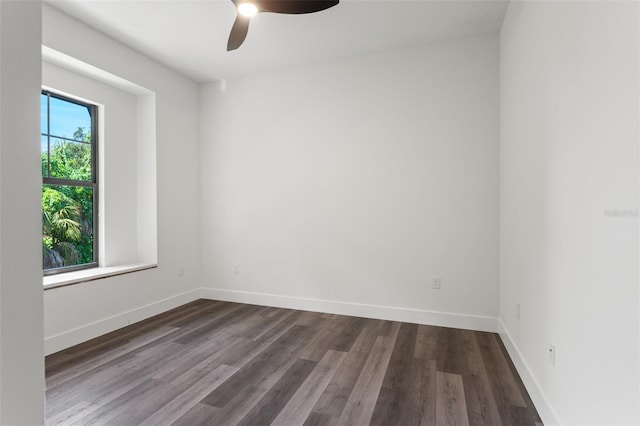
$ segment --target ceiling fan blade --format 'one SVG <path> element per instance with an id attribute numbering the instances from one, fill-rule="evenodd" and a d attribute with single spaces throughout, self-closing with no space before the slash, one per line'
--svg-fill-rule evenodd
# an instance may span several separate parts
<path id="1" fill-rule="evenodd" d="M 227 51 L 231 51 L 237 49 L 243 43 L 247 36 L 249 26 L 250 18 L 244 17 L 238 14 L 231 30 L 227 46 Z"/>
<path id="2" fill-rule="evenodd" d="M 301 14 L 312 13 L 324 10 L 339 4 L 339 0 L 261 0 L 255 3 L 258 4 L 261 11 L 268 12 L 286 14 Z"/>

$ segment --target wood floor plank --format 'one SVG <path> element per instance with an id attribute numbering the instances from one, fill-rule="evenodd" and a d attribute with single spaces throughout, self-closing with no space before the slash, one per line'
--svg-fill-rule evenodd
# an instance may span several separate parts
<path id="1" fill-rule="evenodd" d="M 436 372 L 436 386 L 437 390 L 436 403 L 436 426 L 468 426 L 469 422 L 466 407 L 462 377 L 456 374 Z"/>
<path id="2" fill-rule="evenodd" d="M 424 367 L 420 393 L 424 395 L 425 401 L 423 407 L 424 411 L 420 412 L 422 419 L 422 424 L 430 426 L 436 425 L 437 415 L 436 411 L 437 387 L 437 379 L 436 360 L 427 360 L 428 365 Z"/>
<path id="3" fill-rule="evenodd" d="M 94 370 L 135 350 L 173 333 L 179 329 L 169 326 L 163 326 L 158 328 L 131 340 L 121 346 L 117 346 L 91 358 L 75 363 L 73 369 L 62 370 L 55 374 L 48 375 L 46 381 L 47 389 L 52 388 L 91 370 Z"/>
<path id="4" fill-rule="evenodd" d="M 418 330 L 416 339 L 416 343 L 414 355 L 415 358 L 419 359 L 436 360 L 436 353 L 438 331 L 437 327 L 425 325 L 418 325 Z"/>
<path id="5" fill-rule="evenodd" d="M 463 363 L 464 369 L 463 377 L 465 382 L 465 393 L 467 397 L 467 406 L 470 423 L 475 425 L 498 426 L 503 425 L 486 370 L 476 338 L 476 333 L 466 330 L 460 330 L 458 334 L 460 338 L 460 345 L 462 352 L 466 358 L 466 362 Z"/>
<path id="6" fill-rule="evenodd" d="M 138 425 L 158 411 L 189 390 L 194 384 L 199 382 L 202 378 L 218 368 L 218 363 L 208 363 L 204 362 L 188 370 L 180 376 L 173 378 L 170 382 L 164 381 L 159 381 L 155 392 L 137 402 L 135 406 L 128 409 L 113 419 L 113 423 L 117 425 Z M 220 382 L 226 380 L 229 376 L 228 372 L 232 370 L 237 371 L 235 367 L 224 367 L 221 371 Z M 213 379 L 216 374 L 213 374 L 208 378 Z"/>
<path id="7" fill-rule="evenodd" d="M 509 391 L 511 404 L 518 407 L 524 408 L 528 407 L 520 387 L 518 385 L 517 380 L 509 364 L 506 354 L 501 351 L 501 346 L 498 340 L 498 336 L 494 334 L 489 336 L 489 340 L 491 343 L 491 352 L 494 356 L 494 360 L 496 361 L 496 367 L 501 377 L 506 378 L 505 382 Z"/>
<path id="8" fill-rule="evenodd" d="M 335 327 L 319 327 L 320 329 L 310 341 L 306 347 L 305 347 L 300 355 L 300 358 L 318 362 L 322 359 L 337 336 L 339 332 Z M 323 322 L 329 320 L 322 320 Z"/>
<path id="9" fill-rule="evenodd" d="M 414 324 L 402 324 L 386 372 L 376 404 L 371 422 L 372 425 L 386 425 L 401 424 L 407 426 L 433 424 L 433 414 L 431 408 L 435 403 L 435 393 L 430 385 L 436 381 L 433 372 L 435 368 L 433 361 L 414 358 L 418 330 L 418 326 Z"/>
<path id="10" fill-rule="evenodd" d="M 81 401 L 71 406 L 57 415 L 47 420 L 47 424 L 54 425 L 69 425 L 82 420 L 88 415 L 94 412 L 100 408 L 99 405 L 86 401 Z"/>
<path id="11" fill-rule="evenodd" d="M 218 361 L 225 364 L 238 367 L 243 367 L 260 355 L 274 343 L 279 342 L 281 338 L 291 332 L 295 325 L 295 320 L 297 316 L 296 314 L 289 316 L 277 326 L 271 328 L 261 336 L 252 340 L 241 340 L 235 345 L 222 353 Z"/>
<path id="12" fill-rule="evenodd" d="M 178 369 L 183 372 L 178 376 L 171 376 L 171 380 L 153 380 L 156 385 L 152 393 L 141 396 L 135 395 L 136 403 L 113 419 L 113 423 L 119 425 L 138 424 L 151 415 L 173 400 L 199 380 L 217 368 L 221 364 L 211 361 L 216 359 L 217 354 L 213 354 L 210 359 L 207 359 L 200 363 L 187 369 Z M 186 356 L 186 351 L 177 356 L 172 356 L 170 364 L 177 363 Z M 156 370 L 152 369 L 142 377 L 151 378 Z M 177 346 L 183 349 L 183 344 Z M 162 370 L 162 363 L 158 369 Z"/>
<path id="13" fill-rule="evenodd" d="M 342 363 L 347 353 L 337 351 L 329 350 L 316 366 L 309 376 L 278 415 L 274 421 L 275 424 L 294 425 L 299 425 L 303 424 L 327 386 Z"/>
<path id="14" fill-rule="evenodd" d="M 312 336 L 312 329 L 306 326 L 295 325 L 286 333 L 266 348 L 244 366 L 237 373 L 209 395 L 203 399 L 203 403 L 221 408 L 225 406 L 228 402 L 244 388 L 250 385 L 256 386 L 261 382 L 269 378 L 274 373 L 289 362 L 300 349 Z"/>
<path id="15" fill-rule="evenodd" d="M 462 359 L 459 348 L 457 345 L 456 337 L 457 329 L 438 328 L 436 338 L 437 342 L 435 354 L 436 364 L 437 371 L 455 374 L 461 373 L 461 367 L 460 363 Z"/>
<path id="16" fill-rule="evenodd" d="M 368 424 L 371 420 L 380 389 L 399 329 L 400 323 L 392 323 L 394 324 L 383 332 L 389 336 L 379 336 L 376 341 L 348 400 L 342 414 L 338 420 L 338 425 L 359 425 Z"/>
<path id="17" fill-rule="evenodd" d="M 229 352 L 233 352 L 246 343 L 246 340 L 227 336 L 224 338 L 217 339 L 210 344 L 193 347 L 176 362 L 171 363 L 155 369 L 155 373 L 152 378 L 159 381 L 170 382 L 194 368 L 199 368 L 205 371 L 211 371 L 221 365 L 227 365 L 224 361 L 230 356 Z"/>
<path id="18" fill-rule="evenodd" d="M 313 416 L 316 422 L 321 421 L 335 425 L 343 411 L 348 399 L 351 394 L 374 344 L 377 338 L 377 326 L 370 320 L 365 328 L 363 328 L 347 356 L 322 395 L 314 408 L 314 412 L 323 414 L 323 416 Z"/>
<path id="19" fill-rule="evenodd" d="M 177 312 L 177 315 L 173 315 L 170 321 L 167 321 L 168 325 L 173 327 L 180 328 L 190 327 L 193 324 L 197 323 L 199 318 L 210 313 L 222 311 L 227 307 L 231 308 L 235 305 L 217 301 L 212 301 L 213 303 L 202 303 L 190 311 L 180 314 L 180 308 L 177 308 L 169 312 Z M 201 303 L 202 299 L 199 300 Z"/>
<path id="20" fill-rule="evenodd" d="M 134 337 L 145 333 L 150 330 L 163 326 L 177 318 L 187 315 L 194 311 L 198 312 L 207 309 L 209 305 L 200 301 L 195 301 L 143 321 L 90 340 L 63 351 L 47 356 L 46 373 L 49 375 L 55 374 L 59 369 L 66 369 L 69 365 L 73 366 L 81 360 L 91 358 L 97 354 L 108 350 L 121 344 Z"/>
<path id="21" fill-rule="evenodd" d="M 292 366 L 240 422 L 239 425 L 246 426 L 253 426 L 259 424 L 270 424 L 306 379 L 317 364 L 317 362 L 303 359 L 298 359 Z"/>
<path id="22" fill-rule="evenodd" d="M 258 403 L 264 399 L 267 394 L 286 374 L 295 364 L 299 360 L 297 356 L 293 355 L 277 369 L 270 374 L 266 375 L 249 386 L 242 391 L 249 391 L 247 401 L 243 400 L 240 404 L 236 404 L 232 415 L 228 414 L 229 406 L 225 406 L 223 412 L 225 416 L 232 416 L 233 422 L 226 422 L 225 424 L 236 425 L 246 417 Z M 235 405 L 231 401 L 229 405 Z"/>
<path id="23" fill-rule="evenodd" d="M 512 424 L 518 419 L 512 418 L 511 406 L 522 407 L 527 407 L 520 390 L 505 358 L 501 351 L 495 339 L 495 335 L 481 333 L 477 335 L 477 339 L 486 370 L 490 381 L 495 399 L 500 411 L 502 421 L 506 424 Z"/>
<path id="24" fill-rule="evenodd" d="M 233 327 L 238 323 L 248 319 L 252 316 L 257 314 L 252 306 L 240 306 L 238 308 L 233 310 L 218 318 L 208 321 L 192 330 L 187 334 L 175 340 L 178 343 L 186 345 L 191 344 L 201 339 L 209 337 L 214 332 L 222 330 L 228 334 L 230 332 L 229 328 Z"/>
<path id="25" fill-rule="evenodd" d="M 106 404 L 144 382 L 151 379 L 155 371 L 166 365 L 174 363 L 188 352 L 188 348 L 173 346 L 166 346 L 167 352 L 159 351 L 152 356 L 143 358 L 137 357 L 122 366 L 115 364 L 113 375 L 104 377 L 110 373 L 106 372 L 101 380 L 99 376 L 89 381 L 90 385 L 86 387 L 79 389 L 81 395 L 84 395 L 88 400 L 96 403 L 102 405 Z"/>
<path id="26" fill-rule="evenodd" d="M 167 381 L 171 381 L 188 370 L 194 367 L 197 363 L 203 363 L 203 366 L 211 370 L 216 367 L 224 364 L 233 366 L 238 368 L 243 366 L 254 357 L 276 340 L 289 329 L 286 324 L 293 324 L 292 318 L 286 323 L 278 323 L 283 327 L 274 334 L 269 328 L 261 339 L 255 340 L 242 339 L 233 337 L 234 333 L 223 333 L 213 332 L 218 338 L 207 339 L 195 346 L 193 342 L 190 346 L 192 349 L 186 356 L 182 358 L 179 364 L 160 370 L 153 378 Z"/>
<path id="27" fill-rule="evenodd" d="M 236 426 L 265 395 L 268 391 L 268 389 L 258 387 L 256 386 L 250 385 L 243 388 L 223 407 L 219 410 L 216 420 L 209 424 L 222 426 Z"/>
<path id="28" fill-rule="evenodd" d="M 538 426 L 540 419 L 498 335 L 455 329 L 215 301 L 200 300 L 47 357 L 46 424 L 127 426 L 145 424 L 208 425 L 279 426 L 392 425 L 396 426 L 464 424 L 501 426 Z"/>
<path id="29" fill-rule="evenodd" d="M 164 363 L 170 363 L 185 353 L 187 349 L 180 345 L 174 345 L 166 352 L 157 349 L 145 357 L 138 357 L 130 353 L 127 355 L 112 361 L 99 368 L 97 372 L 91 371 L 84 373 L 46 391 L 47 405 L 47 415 L 52 416 L 71 401 L 85 400 L 103 405 L 123 394 L 148 379 L 154 370 Z"/>
<path id="30" fill-rule="evenodd" d="M 315 312 L 303 311 L 298 318 L 296 322 L 297 325 L 309 326 L 313 326 L 317 324 L 322 318 L 323 314 L 321 313 Z"/>
<path id="31" fill-rule="evenodd" d="M 284 310 L 284 314 L 277 316 L 270 316 L 271 318 L 275 318 L 276 320 L 268 323 L 261 331 L 254 336 L 252 340 L 256 341 L 269 343 L 278 339 L 285 333 L 295 325 L 297 324 L 297 320 L 300 315 L 300 311 Z"/>
<path id="32" fill-rule="evenodd" d="M 73 426 L 99 426 L 107 424 L 124 412 L 135 406 L 140 402 L 157 392 L 162 383 L 152 380 L 147 380 L 136 386 L 104 405 L 75 422 Z"/>
<path id="33" fill-rule="evenodd" d="M 63 351 L 47 356 L 46 370 L 47 374 L 54 374 L 60 369 L 66 369 L 70 361 L 73 366 L 78 362 L 85 359 L 91 359 L 97 354 L 107 351 L 112 348 L 120 346 L 123 343 L 163 326 L 173 326 L 171 323 L 184 317 L 197 316 L 213 306 L 198 300 L 158 315 L 133 324 L 123 328 L 85 342 Z"/>
<path id="34" fill-rule="evenodd" d="M 329 415 L 321 413 L 316 412 L 312 412 L 307 418 L 303 426 L 330 426 L 336 424 L 332 420 Z"/>
<path id="35" fill-rule="evenodd" d="M 335 339 L 329 344 L 329 349 L 344 352 L 349 352 L 366 323 L 366 319 L 362 318 L 354 318 L 342 317 L 339 321 L 341 324 L 338 329 L 339 331 Z"/>
<path id="36" fill-rule="evenodd" d="M 245 327 L 240 336 L 249 339 L 254 340 L 258 339 L 265 334 L 271 329 L 279 324 L 288 317 L 295 314 L 295 311 L 291 310 L 280 310 L 275 312 L 275 314 L 267 315 L 259 314 L 258 320 L 251 323 L 249 327 Z"/>
<path id="37" fill-rule="evenodd" d="M 417 325 L 413 324 L 401 324 L 399 330 L 398 334 L 381 387 L 374 412 L 374 418 L 373 422 L 379 424 L 387 424 L 389 418 L 393 418 L 403 410 L 403 405 L 410 403 L 409 397 L 415 393 L 414 370 L 407 374 L 414 366 L 410 365 L 415 349 L 417 334 Z"/>
<path id="38" fill-rule="evenodd" d="M 512 361 L 511 360 L 504 344 L 500 338 L 496 338 L 496 342 L 501 350 L 503 358 L 505 359 L 511 372 L 512 377 L 519 389 L 522 397 L 525 403 L 525 407 L 515 406 L 511 407 L 511 417 L 521 424 L 533 424 L 541 421 L 540 417 L 535 409 L 531 409 L 534 405 Z M 490 333 L 479 333 L 479 335 L 485 335 Z"/>
<path id="39" fill-rule="evenodd" d="M 219 418 L 219 410 L 221 409 L 204 404 L 199 403 L 177 420 L 171 424 L 177 426 L 207 426 L 215 424 L 217 418 Z"/>
<path id="40" fill-rule="evenodd" d="M 238 370 L 238 368 L 225 365 L 221 365 L 188 388 L 141 423 L 141 425 L 149 426 L 164 423 L 171 423 L 179 419 L 202 399 L 226 380 Z"/>

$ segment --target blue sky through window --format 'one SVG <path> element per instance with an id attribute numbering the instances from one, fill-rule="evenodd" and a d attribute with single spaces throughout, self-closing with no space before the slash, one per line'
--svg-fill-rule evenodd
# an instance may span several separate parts
<path id="1" fill-rule="evenodd" d="M 52 97 L 50 99 L 50 117 L 51 129 L 47 129 L 47 95 L 41 95 L 41 134 L 49 133 L 53 136 L 57 136 L 72 139 L 75 131 L 80 127 L 84 128 L 85 133 L 90 131 L 91 127 L 91 117 L 89 111 L 86 107 L 70 102 Z M 46 152 L 46 138 L 41 138 L 42 150 Z"/>

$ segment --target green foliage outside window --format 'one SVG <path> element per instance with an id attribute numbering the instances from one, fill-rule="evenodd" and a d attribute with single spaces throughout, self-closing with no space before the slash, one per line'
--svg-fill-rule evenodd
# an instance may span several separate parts
<path id="1" fill-rule="evenodd" d="M 58 185 L 45 184 L 42 188 L 43 236 L 43 268 L 48 269 L 94 262 L 93 245 L 94 236 L 93 223 L 93 188 L 84 186 Z M 92 180 L 92 156 L 90 143 L 81 143 L 91 141 L 91 133 L 79 127 L 72 138 L 78 142 L 52 138 L 49 155 L 44 151 L 41 156 L 43 175 L 46 175 L 48 162 L 50 176 L 65 179 L 88 181 Z"/>

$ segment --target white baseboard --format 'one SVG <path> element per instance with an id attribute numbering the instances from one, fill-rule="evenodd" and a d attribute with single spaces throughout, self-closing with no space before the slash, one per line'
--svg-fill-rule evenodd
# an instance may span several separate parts
<path id="1" fill-rule="evenodd" d="M 200 288 L 200 298 L 267 306 L 310 311 L 386 320 L 397 321 L 446 327 L 466 329 L 478 331 L 498 332 L 499 328 L 498 318 L 463 314 L 440 312 L 407 308 L 373 305 L 288 296 L 210 288 Z"/>
<path id="2" fill-rule="evenodd" d="M 167 311 L 195 300 L 199 299 L 199 290 L 195 289 L 131 310 L 97 321 L 45 338 L 45 355 L 48 355 L 100 336 Z"/>
<path id="3" fill-rule="evenodd" d="M 501 319 L 499 319 L 499 334 L 533 402 L 545 426 L 561 426 L 562 424 L 557 414 L 553 408 L 532 371 L 529 367 L 518 347 L 515 343 Z"/>

